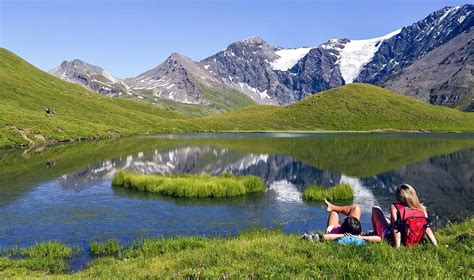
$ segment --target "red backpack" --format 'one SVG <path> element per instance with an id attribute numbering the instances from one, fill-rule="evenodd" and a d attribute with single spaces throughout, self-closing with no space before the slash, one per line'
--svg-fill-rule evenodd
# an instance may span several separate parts
<path id="1" fill-rule="evenodd" d="M 410 247 L 418 245 L 422 239 L 424 235 L 429 222 L 428 218 L 426 218 L 424 210 L 410 208 L 398 203 L 393 203 L 397 210 L 397 220 L 395 224 L 396 229 L 401 232 L 401 240 L 404 246 Z"/>

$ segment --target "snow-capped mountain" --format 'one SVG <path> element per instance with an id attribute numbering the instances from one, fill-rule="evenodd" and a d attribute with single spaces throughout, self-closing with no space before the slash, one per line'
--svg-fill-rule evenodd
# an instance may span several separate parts
<path id="1" fill-rule="evenodd" d="M 117 97 L 123 94 L 131 94 L 131 93 L 127 86 L 121 79 L 114 77 L 102 68 L 98 66 L 92 65 L 78 59 L 75 59 L 71 61 L 64 61 L 57 67 L 49 71 L 49 73 L 67 81 L 81 85 L 90 90 L 109 96 Z"/>
<path id="2" fill-rule="evenodd" d="M 289 77 L 289 72 L 285 72 L 275 69 L 290 68 L 292 63 L 296 63 L 298 58 L 294 59 L 294 54 L 283 49 L 272 46 L 259 37 L 251 37 L 231 44 L 224 50 L 200 62 L 211 74 L 225 84 L 237 90 L 246 94 L 258 103 L 263 104 L 286 105 L 296 101 L 292 92 L 282 81 Z M 282 72 L 284 77 L 281 77 Z"/>
<path id="3" fill-rule="evenodd" d="M 372 83 L 377 84 L 411 64 L 418 59 L 462 33 L 468 31 L 474 24 L 473 12 L 474 10 L 474 5 L 463 5 L 465 6 L 446 7 L 431 14 L 426 18 L 407 27 L 402 28 L 399 34 L 388 39 L 382 42 L 378 50 L 373 57 L 364 67 L 356 79 L 356 81 Z"/>
<path id="4" fill-rule="evenodd" d="M 205 95 L 205 88 L 218 92 L 226 92 L 225 99 L 231 94 L 238 95 L 243 93 L 259 104 L 288 105 L 314 93 L 354 82 L 364 82 L 384 86 L 402 93 L 413 96 L 434 104 L 456 107 L 461 107 L 465 110 L 474 107 L 473 94 L 472 58 L 471 44 L 472 34 L 474 4 L 452 7 L 446 7 L 431 14 L 423 20 L 376 38 L 362 40 L 340 39 L 332 39 L 318 46 L 289 49 L 274 46 L 257 37 L 251 37 L 231 44 L 222 51 L 198 62 L 181 55 L 173 54 L 162 64 L 134 78 L 130 78 L 118 83 L 124 86 L 125 93 L 149 100 L 168 99 L 182 103 L 203 104 L 213 104 Z M 53 74 L 67 80 L 81 84 L 95 91 L 110 94 L 105 90 L 111 82 L 98 79 L 83 79 L 84 73 L 65 75 L 62 70 L 64 62 Z M 434 79 L 422 79 L 420 75 L 424 71 L 416 71 L 420 79 L 399 79 L 414 71 L 408 69 L 412 64 L 412 68 L 420 69 L 425 65 L 431 69 L 438 69 L 440 74 Z M 450 76 L 442 76 L 440 69 L 450 68 Z M 464 74 L 452 74 L 453 69 L 462 69 Z M 458 58 L 440 60 L 440 56 Z M 100 83 L 91 86 L 89 80 Z M 463 39 L 456 39 L 459 35 Z M 459 51 L 464 46 L 464 51 Z"/>
<path id="5" fill-rule="evenodd" d="M 474 82 L 473 78 L 474 68 L 474 29 L 472 28 L 467 32 L 463 33 L 448 42 L 428 53 L 424 56 L 390 77 L 387 81 L 382 84 L 385 87 L 394 91 L 402 93 L 433 104 L 455 107 L 461 106 L 462 111 L 467 111 L 474 112 L 474 100 L 472 100 L 474 93 Z"/>

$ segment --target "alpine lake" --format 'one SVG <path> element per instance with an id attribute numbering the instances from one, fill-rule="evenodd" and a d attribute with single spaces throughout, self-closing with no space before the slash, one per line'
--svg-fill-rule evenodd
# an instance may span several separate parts
<path id="1" fill-rule="evenodd" d="M 227 236 L 251 229 L 277 229 L 290 233 L 324 230 L 328 214 L 321 204 L 303 202 L 301 194 L 308 185 L 328 187 L 345 182 L 352 187 L 355 196 L 353 202 L 361 205 L 363 231 L 371 230 L 370 212 L 373 205 L 379 205 L 387 213 L 394 200 L 393 192 L 400 183 L 408 183 L 415 187 L 422 201 L 428 208 L 428 212 L 435 228 L 471 217 L 474 212 L 474 135 L 470 134 L 378 133 L 366 134 L 294 133 L 221 133 L 217 134 L 180 134 L 123 138 L 115 141 L 83 142 L 28 149 L 0 151 L 0 248 L 31 246 L 39 242 L 54 240 L 83 249 L 69 261 L 73 270 L 81 269 L 91 260 L 87 253 L 89 241 L 103 241 L 113 238 L 127 244 L 135 240 L 164 236 Z M 205 199 L 173 198 L 112 187 L 111 182 L 114 175 L 122 169 L 150 174 L 201 173 L 216 175 L 227 172 L 237 175 L 257 175 L 267 184 L 265 193 L 247 195 L 235 198 Z"/>

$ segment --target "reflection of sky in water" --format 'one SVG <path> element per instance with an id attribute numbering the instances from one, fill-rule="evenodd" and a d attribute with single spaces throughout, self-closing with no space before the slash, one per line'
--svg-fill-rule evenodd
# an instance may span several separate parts
<path id="1" fill-rule="evenodd" d="M 255 228 L 279 228 L 287 232 L 301 232 L 324 229 L 327 219 L 327 213 L 321 205 L 309 204 L 302 201 L 301 194 L 306 186 L 314 184 L 326 186 L 347 182 L 355 192 L 354 202 L 360 204 L 363 210 L 362 221 L 365 230 L 370 230 L 370 208 L 377 203 L 387 212 L 393 196 L 393 189 L 404 180 L 415 183 L 433 218 L 445 221 L 454 213 L 459 213 L 458 206 L 470 216 L 474 211 L 465 200 L 473 197 L 473 186 L 458 182 L 464 180 L 472 183 L 472 174 L 464 170 L 472 170 L 472 152 L 460 152 L 455 156 L 444 156 L 422 161 L 391 171 L 365 178 L 357 178 L 316 168 L 289 156 L 263 153 L 245 153 L 209 145 L 197 146 L 191 145 L 173 149 L 144 151 L 89 164 L 83 169 L 37 184 L 27 192 L 13 200 L 0 201 L 0 246 L 27 245 L 40 241 L 54 239 L 73 244 L 86 245 L 89 240 L 115 238 L 125 241 L 146 237 L 177 235 L 221 235 L 234 234 L 244 229 Z M 111 179 L 121 168 L 151 174 L 188 173 L 219 174 L 225 172 L 231 172 L 237 175 L 257 175 L 264 179 L 267 189 L 265 194 L 218 200 L 207 199 L 194 200 L 165 198 L 111 188 Z M 457 202 L 446 203 L 447 199 L 453 199 Z"/>

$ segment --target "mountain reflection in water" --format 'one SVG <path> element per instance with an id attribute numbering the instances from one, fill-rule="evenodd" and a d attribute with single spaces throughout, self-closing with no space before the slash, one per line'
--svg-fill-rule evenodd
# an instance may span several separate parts
<path id="1" fill-rule="evenodd" d="M 87 244 L 88 240 L 104 239 L 115 237 L 122 241 L 129 241 L 137 238 L 174 235 L 227 235 L 251 228 L 279 228 L 286 232 L 299 232 L 324 229 L 327 214 L 322 205 L 303 202 L 300 195 L 308 185 L 332 186 L 339 183 L 347 183 L 353 188 L 355 195 L 354 201 L 363 207 L 362 224 L 365 229 L 370 229 L 370 210 L 373 205 L 380 205 L 385 211 L 393 201 L 393 190 L 402 182 L 410 183 L 416 188 L 437 226 L 471 217 L 474 212 L 472 204 L 474 200 L 474 140 L 471 136 L 381 135 L 320 135 L 284 138 L 278 137 L 252 137 L 236 134 L 230 137 L 184 139 L 129 138 L 111 142 L 94 142 L 54 146 L 47 148 L 4 152 L 0 158 L 0 233 L 0 246 L 26 245 L 53 239 L 73 244 Z M 238 175 L 257 175 L 265 181 L 267 188 L 264 194 L 225 199 L 178 199 L 120 189 L 111 187 L 112 176 L 123 169 L 149 174 L 204 173 L 214 175 L 229 172 Z"/>

